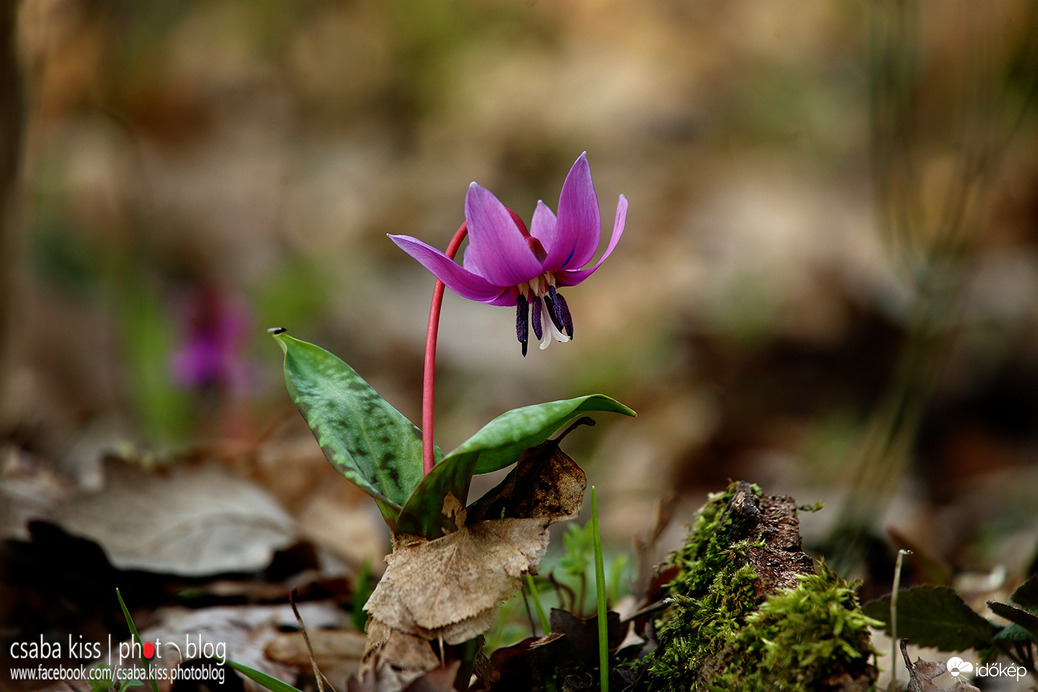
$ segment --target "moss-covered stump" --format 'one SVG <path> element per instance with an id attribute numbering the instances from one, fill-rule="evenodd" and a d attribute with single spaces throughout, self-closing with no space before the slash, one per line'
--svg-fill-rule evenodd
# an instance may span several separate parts
<path id="1" fill-rule="evenodd" d="M 867 690 L 874 686 L 877 670 L 868 662 L 873 652 L 867 627 L 878 624 L 863 615 L 854 590 L 829 569 L 802 552 L 796 506 L 791 498 L 764 496 L 758 487 L 740 482 L 711 497 L 698 516 L 683 547 L 670 555 L 665 565 L 678 568 L 677 576 L 665 587 L 671 604 L 654 623 L 656 648 L 633 664 L 640 688 L 660 690 Z"/>

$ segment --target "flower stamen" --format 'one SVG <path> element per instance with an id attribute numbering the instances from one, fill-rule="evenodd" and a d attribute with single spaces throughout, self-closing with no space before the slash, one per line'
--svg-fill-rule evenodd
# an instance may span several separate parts
<path id="1" fill-rule="evenodd" d="M 516 328 L 517 338 L 521 345 L 523 357 L 527 356 L 528 346 L 529 308 L 528 301 L 524 295 L 520 294 L 517 297 Z"/>
<path id="2" fill-rule="evenodd" d="M 573 335 L 573 326 L 571 314 L 566 301 L 562 295 L 557 293 L 554 285 L 549 286 L 549 295 L 554 304 L 555 312 L 557 316 L 556 324 L 566 335 L 572 339 Z"/>
<path id="3" fill-rule="evenodd" d="M 532 312 L 531 316 L 534 333 L 538 341 L 542 340 L 543 334 L 541 316 L 543 304 L 539 297 L 535 297 L 532 304 Z"/>
<path id="4" fill-rule="evenodd" d="M 531 320 L 535 337 L 540 343 L 540 350 L 545 349 L 553 339 L 563 343 L 573 338 L 573 322 L 567 302 L 556 290 L 556 278 L 553 272 L 547 272 L 517 287 L 517 310 L 528 310 L 521 314 L 517 311 L 517 334 L 521 343 L 525 343 L 521 334 L 525 335 Z M 525 299 L 525 308 L 518 308 L 519 297 Z M 547 318 L 541 317 L 546 313 Z"/>

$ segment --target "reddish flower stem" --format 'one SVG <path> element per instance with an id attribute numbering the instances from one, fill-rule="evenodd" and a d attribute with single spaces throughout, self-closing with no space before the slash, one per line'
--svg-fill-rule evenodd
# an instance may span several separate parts
<path id="1" fill-rule="evenodd" d="M 434 287 L 429 316 L 424 367 L 422 412 L 423 468 L 424 474 L 428 474 L 434 466 L 434 395 L 436 348 L 440 313 L 445 285 L 442 281 L 437 280 Z M 445 252 L 448 258 L 453 259 L 467 234 L 467 222 L 463 222 L 452 239 Z"/>

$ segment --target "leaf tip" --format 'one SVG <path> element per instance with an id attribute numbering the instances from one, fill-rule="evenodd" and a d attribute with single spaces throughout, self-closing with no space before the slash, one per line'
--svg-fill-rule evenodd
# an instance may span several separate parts
<path id="1" fill-rule="evenodd" d="M 606 400 L 615 406 L 608 409 L 613 412 L 632 417 L 636 417 L 637 415 L 636 411 L 614 398 L 601 394 L 594 395 Z"/>
<path id="2" fill-rule="evenodd" d="M 283 351 L 287 354 L 287 344 L 285 341 L 287 334 L 287 329 L 283 327 L 271 327 L 265 331 L 272 336 L 278 343 L 281 347 Z"/>

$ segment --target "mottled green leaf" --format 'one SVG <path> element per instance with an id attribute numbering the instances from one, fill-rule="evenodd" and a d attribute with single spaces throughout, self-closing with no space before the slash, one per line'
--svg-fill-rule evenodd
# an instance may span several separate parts
<path id="1" fill-rule="evenodd" d="M 397 514 L 423 478 L 421 431 L 387 402 L 345 362 L 318 346 L 294 338 L 281 331 L 273 335 L 285 353 L 284 370 L 289 394 L 313 432 L 326 457 L 341 474 L 374 497 L 388 524 L 393 528 Z"/>
<path id="2" fill-rule="evenodd" d="M 409 499 L 400 516 L 397 531 L 435 539 L 450 529 L 441 513 L 444 498 L 451 492 L 465 504 L 472 475 L 496 471 L 515 463 L 524 451 L 542 444 L 559 428 L 578 414 L 598 411 L 635 415 L 634 411 L 613 399 L 604 395 L 596 394 L 564 400 L 543 403 L 511 410 L 497 417 L 443 459 L 421 483 Z"/>
<path id="3" fill-rule="evenodd" d="M 991 647 L 994 637 L 1001 629 L 972 610 L 954 590 L 944 586 L 919 586 L 899 592 L 897 604 L 898 635 L 919 646 L 936 648 L 943 651 L 964 651 L 970 649 L 984 650 Z M 865 604 L 862 609 L 865 614 L 884 623 L 886 633 L 890 634 L 890 595 Z"/>
<path id="4" fill-rule="evenodd" d="M 630 416 L 636 415 L 632 409 L 605 395 L 595 394 L 575 398 L 532 405 L 507 411 L 494 419 L 451 453 L 447 458 L 473 455 L 477 458 L 474 474 L 482 474 L 497 471 L 516 462 L 523 450 L 540 445 L 566 422 L 581 413 L 594 412 L 612 412 Z"/>

